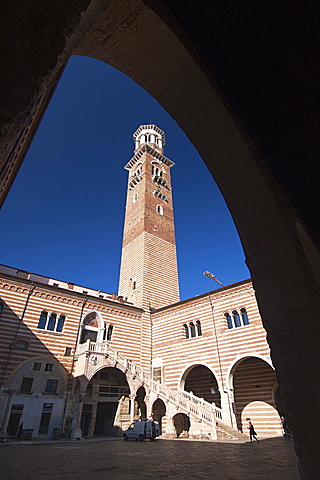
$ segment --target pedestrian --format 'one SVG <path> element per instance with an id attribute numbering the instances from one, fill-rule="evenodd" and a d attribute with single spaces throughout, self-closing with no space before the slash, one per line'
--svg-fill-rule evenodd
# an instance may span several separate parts
<path id="1" fill-rule="evenodd" d="M 257 437 L 257 433 L 256 433 L 253 425 L 251 421 L 249 421 L 248 426 L 247 428 L 249 429 L 250 441 L 252 444 L 252 438 L 254 438 L 258 443 L 259 441 Z"/>

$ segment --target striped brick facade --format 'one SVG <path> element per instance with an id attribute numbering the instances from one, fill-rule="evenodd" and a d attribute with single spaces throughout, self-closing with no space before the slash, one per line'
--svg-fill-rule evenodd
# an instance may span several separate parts
<path id="1" fill-rule="evenodd" d="M 260 435 L 281 435 L 279 415 L 283 413 L 277 382 L 251 281 L 248 280 L 179 302 L 179 292 L 170 170 L 174 163 L 163 155 L 164 132 L 154 125 L 143 125 L 134 133 L 135 147 L 134 157 L 125 166 L 129 173 L 119 288 L 118 296 L 0 265 L 0 437 L 16 436 L 20 422 L 38 438 L 51 438 L 57 428 L 67 439 L 72 431 L 73 437 L 120 433 L 134 418 L 152 416 L 160 422 L 164 434 L 182 433 L 191 421 L 190 432 L 202 432 L 202 419 L 186 407 L 179 409 L 176 403 L 168 404 L 171 397 L 185 405 L 195 396 L 195 405 L 201 406 L 201 397 L 222 423 L 234 429 L 246 432 L 246 418 L 251 418 Z M 216 421 L 212 421 L 214 438 Z"/>
<path id="2" fill-rule="evenodd" d="M 279 415 L 276 410 L 275 392 L 277 388 L 277 381 L 270 357 L 270 353 L 251 282 L 246 281 L 156 310 L 152 313 L 153 329 L 153 361 L 157 367 L 161 366 L 162 381 L 172 389 L 185 388 L 197 395 L 221 405 L 226 423 L 246 432 L 246 418 L 253 418 L 259 433 L 268 435 L 281 433 Z M 229 329 L 225 313 L 240 312 L 245 307 L 249 324 Z M 200 321 L 201 335 L 196 331 L 194 337 L 186 338 L 185 330 L 192 322 L 196 328 Z M 192 370 L 201 365 L 205 368 L 199 370 L 192 381 Z M 215 393 L 211 393 L 208 384 L 208 373 L 211 372 L 211 384 Z"/>

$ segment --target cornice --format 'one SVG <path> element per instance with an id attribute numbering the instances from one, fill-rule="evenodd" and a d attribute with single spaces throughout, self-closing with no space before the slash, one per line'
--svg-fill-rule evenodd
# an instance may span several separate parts
<path id="1" fill-rule="evenodd" d="M 106 300 L 93 301 L 92 297 L 86 297 L 82 294 L 75 292 L 67 292 L 58 290 L 51 286 L 35 285 L 30 282 L 21 280 L 21 281 L 12 280 L 7 278 L 0 278 L 0 289 L 11 291 L 16 293 L 27 294 L 32 290 L 31 297 L 48 300 L 70 305 L 79 306 L 83 305 L 85 299 L 88 307 L 96 310 L 100 312 L 111 313 L 115 315 L 139 319 L 141 314 L 142 309 L 128 305 L 117 303 L 113 305 L 110 300 L 104 299 Z"/>
<path id="2" fill-rule="evenodd" d="M 148 144 L 144 144 L 137 150 L 135 154 L 124 167 L 126 170 L 130 170 L 141 158 L 145 153 L 149 153 L 150 154 L 155 158 L 163 163 L 169 167 L 171 167 L 175 164 L 173 162 Z"/>

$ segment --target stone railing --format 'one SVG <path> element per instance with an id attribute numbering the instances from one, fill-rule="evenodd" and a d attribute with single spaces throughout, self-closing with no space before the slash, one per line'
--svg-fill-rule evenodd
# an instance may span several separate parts
<path id="1" fill-rule="evenodd" d="M 127 373 L 131 374 L 132 378 L 136 378 L 143 383 L 150 391 L 163 400 L 175 405 L 175 407 L 181 409 L 185 412 L 194 416 L 211 425 L 214 418 L 216 422 L 222 421 L 222 410 L 214 404 L 209 403 L 203 399 L 198 397 L 187 391 L 178 389 L 177 391 L 172 390 L 160 383 L 154 380 L 142 369 L 110 346 L 107 342 L 99 343 L 91 342 L 89 339 L 87 342 L 78 346 L 77 355 L 84 354 L 88 352 L 96 354 L 101 354 L 109 358 L 123 370 Z"/>

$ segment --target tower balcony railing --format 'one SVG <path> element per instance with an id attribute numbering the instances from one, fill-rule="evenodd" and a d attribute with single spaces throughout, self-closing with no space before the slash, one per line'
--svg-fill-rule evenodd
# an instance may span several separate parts
<path id="1" fill-rule="evenodd" d="M 222 421 L 222 410 L 213 403 L 212 404 L 203 399 L 196 396 L 192 393 L 181 389 L 173 390 L 153 379 L 140 367 L 113 348 L 106 342 L 98 343 L 87 340 L 87 342 L 78 346 L 77 351 L 77 356 L 90 353 L 100 354 L 111 359 L 114 364 L 119 366 L 125 373 L 129 373 L 133 379 L 138 379 L 148 389 L 159 398 L 172 404 L 178 409 L 180 408 L 188 413 L 197 417 L 207 423 L 212 424 L 213 418 L 218 422 Z"/>

